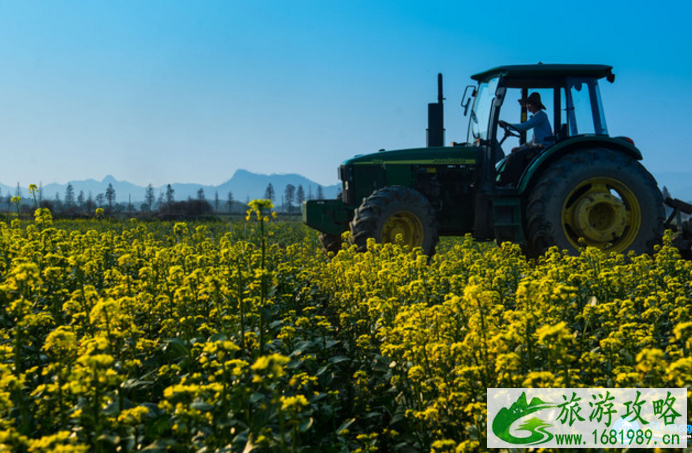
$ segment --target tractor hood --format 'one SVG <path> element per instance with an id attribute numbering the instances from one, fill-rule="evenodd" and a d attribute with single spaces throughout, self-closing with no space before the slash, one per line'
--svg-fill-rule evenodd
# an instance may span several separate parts
<path id="1" fill-rule="evenodd" d="M 405 165 L 419 164 L 426 165 L 462 165 L 475 164 L 477 159 L 478 148 L 461 146 L 459 147 L 430 147 L 398 150 L 382 151 L 370 154 L 356 156 L 343 162 L 345 166 L 352 165 L 356 166 L 365 165 L 394 165 L 398 164 Z"/>

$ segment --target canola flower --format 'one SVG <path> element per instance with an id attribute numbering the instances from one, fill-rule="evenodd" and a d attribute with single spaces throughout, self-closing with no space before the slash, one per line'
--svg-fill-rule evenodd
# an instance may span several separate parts
<path id="1" fill-rule="evenodd" d="M 14 205 L 17 212 L 17 217 L 19 220 L 20 216 L 21 202 L 21 197 L 19 196 L 15 196 L 10 199 L 10 203 Z"/>
<path id="2" fill-rule="evenodd" d="M 0 451 L 294 451 L 484 451 L 486 426 L 486 387 L 688 387 L 692 385 L 692 262 L 682 260 L 667 238 L 653 257 L 612 255 L 588 248 L 575 258 L 554 250 L 535 262 L 528 262 L 515 245 L 478 244 L 469 238 L 443 240 L 432 259 L 398 244 L 371 244 L 364 254 L 347 247 L 330 260 L 321 253 L 316 234 L 299 223 L 270 221 L 271 201 L 252 201 L 246 223 L 55 221 L 47 210 L 37 209 L 33 220 L 0 227 Z"/>

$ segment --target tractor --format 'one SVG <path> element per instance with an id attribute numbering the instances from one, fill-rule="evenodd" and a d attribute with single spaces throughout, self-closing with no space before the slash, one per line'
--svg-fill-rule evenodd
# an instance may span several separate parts
<path id="1" fill-rule="evenodd" d="M 336 252 L 342 247 L 342 233 L 350 231 L 349 242 L 365 252 L 369 237 L 383 243 L 399 241 L 432 256 L 440 237 L 471 234 L 476 240 L 519 243 L 528 256 L 538 257 L 554 245 L 571 253 L 586 245 L 613 252 L 651 253 L 676 215 L 680 220 L 680 211 L 692 214 L 692 206 L 677 200 L 667 200 L 675 211 L 666 220 L 664 201 L 654 178 L 641 164 L 642 154 L 631 138 L 609 136 L 598 82 L 615 80 L 611 66 L 591 64 L 540 64 L 501 66 L 473 75 L 474 84 L 466 86 L 461 103 L 463 114 L 469 117 L 467 142 L 445 145 L 442 75 L 438 74 L 438 100 L 428 105 L 427 147 L 381 151 L 348 159 L 338 168 L 343 190 L 337 199 L 306 201 L 303 206 L 303 222 L 320 232 L 320 239 L 326 252 Z M 528 142 L 527 134 L 512 126 L 527 121 L 526 101 L 534 92 L 540 96 L 553 133 L 520 160 L 511 161 L 507 138 L 521 146 Z"/>

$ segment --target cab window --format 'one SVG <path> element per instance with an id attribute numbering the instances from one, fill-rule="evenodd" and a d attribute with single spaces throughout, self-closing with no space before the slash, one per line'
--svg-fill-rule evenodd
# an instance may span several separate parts
<path id="1" fill-rule="evenodd" d="M 498 83 L 500 77 L 496 77 L 487 82 L 481 83 L 470 115 L 468 139 L 468 143 L 479 143 L 480 140 L 486 140 L 488 137 L 490 114 Z"/>
<path id="2" fill-rule="evenodd" d="M 601 135 L 606 135 L 608 134 L 599 91 L 597 81 L 591 78 L 573 78 L 568 79 L 566 89 L 564 93 L 568 128 L 570 136 L 590 134 Z"/>

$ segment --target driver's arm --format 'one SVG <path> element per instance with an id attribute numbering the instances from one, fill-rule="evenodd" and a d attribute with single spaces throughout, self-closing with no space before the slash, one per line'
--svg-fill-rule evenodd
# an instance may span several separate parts
<path id="1" fill-rule="evenodd" d="M 527 131 L 535 127 L 539 123 L 540 119 L 538 115 L 534 115 L 527 121 L 522 123 L 518 123 L 514 124 L 508 123 L 507 122 L 508 126 L 518 131 Z"/>

